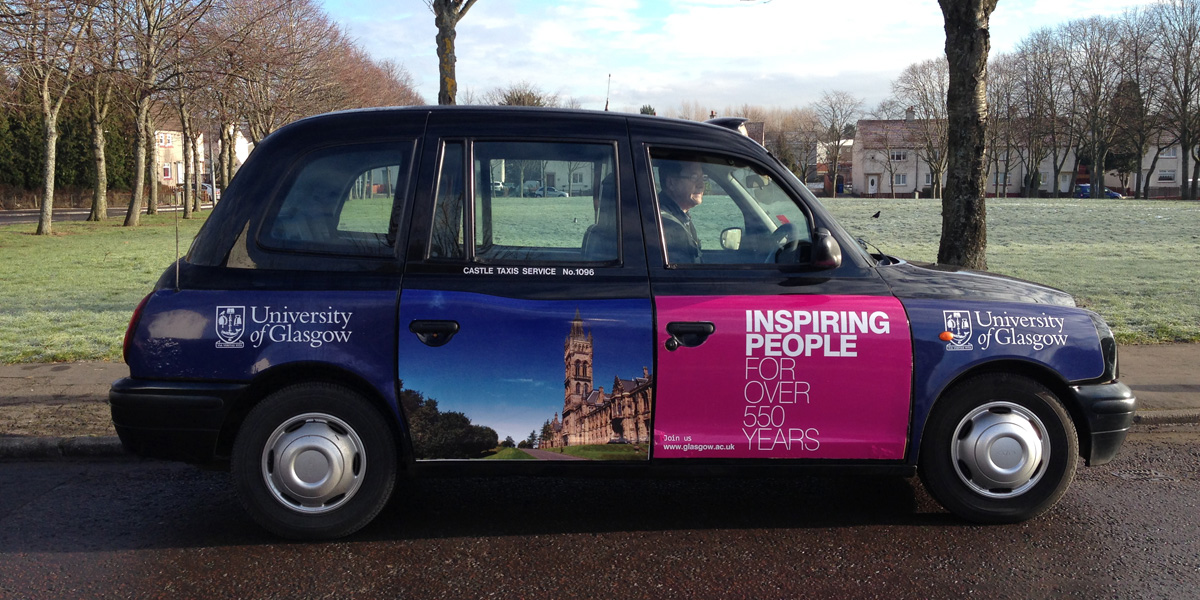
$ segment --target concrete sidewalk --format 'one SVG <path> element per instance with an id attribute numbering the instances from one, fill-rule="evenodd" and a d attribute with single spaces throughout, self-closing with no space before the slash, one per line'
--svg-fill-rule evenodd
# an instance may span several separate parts
<path id="1" fill-rule="evenodd" d="M 71 363 L 0 365 L 0 458 L 47 458 L 67 456 L 111 456 L 124 454 L 108 416 L 107 394 L 112 381 L 128 375 L 128 368 L 122 363 L 85 362 Z M 1120 351 L 1121 379 L 1133 389 L 1139 400 L 1137 424 L 1200 423 L 1200 344 L 1170 344 L 1149 346 L 1121 346 Z"/>

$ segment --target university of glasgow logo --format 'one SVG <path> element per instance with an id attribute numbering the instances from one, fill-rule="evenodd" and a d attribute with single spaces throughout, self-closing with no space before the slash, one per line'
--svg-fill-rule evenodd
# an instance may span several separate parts
<path id="1" fill-rule="evenodd" d="M 972 345 L 970 343 L 972 331 L 972 325 L 969 311 L 957 310 L 943 310 L 945 331 L 952 333 L 953 337 L 948 343 L 946 349 L 951 351 L 966 350 L 972 350 Z"/>
<path id="2" fill-rule="evenodd" d="M 216 311 L 216 331 L 218 338 L 216 348 L 242 348 L 244 343 L 240 340 L 245 330 L 245 306 L 217 306 Z"/>

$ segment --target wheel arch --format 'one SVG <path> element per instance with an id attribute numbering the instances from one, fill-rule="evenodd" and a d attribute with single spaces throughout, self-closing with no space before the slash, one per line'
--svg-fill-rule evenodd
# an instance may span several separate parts
<path id="1" fill-rule="evenodd" d="M 397 418 L 386 397 L 363 376 L 338 366 L 326 363 L 305 361 L 280 365 L 264 371 L 257 376 L 229 411 L 222 425 L 216 448 L 217 456 L 230 457 L 237 434 L 248 414 L 271 393 L 289 386 L 304 383 L 328 383 L 346 387 L 366 398 L 386 423 L 394 438 L 397 451 L 401 459 L 407 454 L 408 442 L 406 427 L 402 422 L 403 417 Z M 400 465 L 406 464 L 401 460 Z"/>
<path id="2" fill-rule="evenodd" d="M 925 424 L 949 392 L 963 382 L 982 374 L 1010 374 L 1026 377 L 1048 388 L 1060 401 L 1070 417 L 1077 433 L 1080 454 L 1084 457 L 1090 456 L 1091 444 L 1090 425 L 1069 383 L 1052 369 L 1042 364 L 1029 361 L 1009 358 L 991 361 L 976 365 L 959 373 L 948 381 L 939 389 L 921 423 L 922 427 L 912 444 L 912 459 L 914 463 L 919 459 Z"/>

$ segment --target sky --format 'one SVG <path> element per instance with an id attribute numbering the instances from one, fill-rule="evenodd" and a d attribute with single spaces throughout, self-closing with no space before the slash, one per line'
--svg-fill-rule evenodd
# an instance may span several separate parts
<path id="1" fill-rule="evenodd" d="M 663 114 L 688 102 L 717 110 L 744 104 L 800 108 L 817 100 L 823 91 L 845 90 L 863 99 L 867 109 L 889 96 L 891 82 L 907 65 L 943 55 L 942 15 L 936 0 L 766 0 L 479 0 L 457 27 L 457 74 L 461 102 L 464 92 L 480 95 L 524 80 L 550 93 L 577 100 L 583 108 L 603 109 L 607 95 L 612 110 L 636 111 L 647 103 Z M 391 59 L 407 67 L 427 102 L 437 103 L 438 81 L 434 18 L 424 0 L 317 0 L 376 60 Z M 1093 15 L 1115 15 L 1134 4 L 1147 4 L 1151 0 L 999 0 L 990 25 L 993 53 L 1010 51 L 1033 30 Z"/>

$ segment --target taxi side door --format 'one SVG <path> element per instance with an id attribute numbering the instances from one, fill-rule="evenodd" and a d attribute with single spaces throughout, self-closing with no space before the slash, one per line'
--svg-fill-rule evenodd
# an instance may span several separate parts
<path id="1" fill-rule="evenodd" d="M 429 123 L 403 284 L 400 296 L 397 375 L 400 400 L 416 460 L 424 462 L 473 460 L 574 459 L 644 461 L 649 457 L 653 366 L 651 304 L 636 203 L 625 119 L 613 116 L 589 118 L 481 111 L 448 119 L 434 112 Z M 552 196 L 538 191 L 550 187 L 575 190 L 571 196 Z"/>
<path id="2" fill-rule="evenodd" d="M 659 131 L 633 134 L 643 221 L 651 236 L 647 250 L 655 313 L 657 377 L 654 459 L 826 459 L 902 461 L 905 457 L 911 393 L 912 347 L 905 310 L 861 254 L 844 251 L 836 266 L 830 255 L 833 222 L 813 200 L 800 192 L 774 162 L 758 153 L 692 139 L 673 139 Z M 672 247 L 673 237 L 661 233 L 679 220 L 679 210 L 671 202 L 693 205 L 686 213 L 700 243 L 699 258 Z"/>

